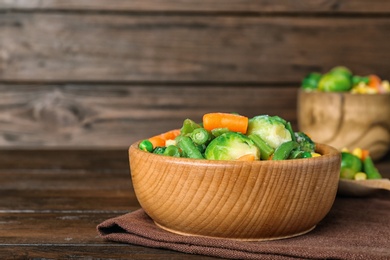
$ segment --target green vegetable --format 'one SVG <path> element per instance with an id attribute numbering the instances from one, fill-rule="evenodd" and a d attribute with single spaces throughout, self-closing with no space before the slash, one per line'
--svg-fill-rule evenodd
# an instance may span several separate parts
<path id="1" fill-rule="evenodd" d="M 156 147 L 153 151 L 154 154 L 162 154 L 160 155 L 164 154 L 164 152 L 166 148 L 167 147 Z"/>
<path id="2" fill-rule="evenodd" d="M 183 122 L 182 128 L 180 130 L 180 134 L 184 136 L 191 134 L 194 130 L 195 129 L 202 127 L 191 119 L 185 119 Z"/>
<path id="3" fill-rule="evenodd" d="M 204 159 L 203 155 L 201 153 L 196 146 L 192 141 L 190 137 L 186 136 L 178 136 L 176 139 L 177 145 L 182 151 L 184 153 L 185 157 L 197 159 Z"/>
<path id="4" fill-rule="evenodd" d="M 207 147 L 207 145 L 206 144 L 198 145 L 195 144 L 196 147 L 202 155 L 203 155 Z"/>
<path id="5" fill-rule="evenodd" d="M 311 152 L 304 151 L 306 152 L 303 153 L 303 157 L 301 158 L 312 158 L 313 157 Z"/>
<path id="6" fill-rule="evenodd" d="M 299 145 L 297 142 L 293 141 L 289 141 L 284 143 L 283 143 L 278 147 L 276 149 L 273 155 L 272 160 L 284 160 L 288 158 L 291 152 L 299 147 Z"/>
<path id="7" fill-rule="evenodd" d="M 195 144 L 199 145 L 206 144 L 211 138 L 210 134 L 209 133 L 206 129 L 202 128 L 195 128 L 190 135 L 190 137 Z"/>
<path id="8" fill-rule="evenodd" d="M 250 154 L 254 155 L 255 159 L 258 160 L 260 155 L 260 152 L 258 148 L 250 138 L 240 133 L 236 132 L 227 132 L 217 137 L 210 142 L 206 149 L 205 154 L 205 158 L 211 160 L 235 160 L 245 155 Z"/>
<path id="9" fill-rule="evenodd" d="M 306 152 L 299 150 L 293 150 L 289 155 L 288 159 L 297 159 L 304 158 L 304 153 Z"/>
<path id="10" fill-rule="evenodd" d="M 229 130 L 228 128 L 213 128 L 215 129 L 211 130 L 211 134 L 215 137 L 219 136 L 230 131 Z"/>
<path id="11" fill-rule="evenodd" d="M 295 139 L 299 145 L 299 150 L 309 152 L 315 152 L 316 146 L 315 148 L 315 144 L 309 136 L 302 132 L 296 132 L 294 133 Z"/>
<path id="12" fill-rule="evenodd" d="M 181 155 L 178 147 L 174 145 L 169 145 L 169 147 L 168 145 L 163 153 L 163 155 L 175 157 L 180 157 Z"/>
<path id="13" fill-rule="evenodd" d="M 313 72 L 308 74 L 307 74 L 302 81 L 302 83 L 301 85 L 303 89 L 310 90 L 314 90 L 318 88 L 318 84 L 322 76 L 320 73 Z"/>
<path id="14" fill-rule="evenodd" d="M 304 151 L 300 150 L 294 150 L 289 154 L 288 159 L 296 159 L 307 158 L 311 158 L 312 156 L 313 155 L 309 152 Z"/>
<path id="15" fill-rule="evenodd" d="M 286 121 L 277 116 L 260 115 L 249 119 L 248 126 L 247 135 L 254 134 L 258 136 L 263 140 L 271 147 L 275 149 L 281 145 L 281 144 L 292 140 L 291 133 L 286 127 Z"/>
<path id="16" fill-rule="evenodd" d="M 285 125 L 286 128 L 290 133 L 292 141 L 296 141 L 296 138 L 294 132 L 292 128 L 292 126 L 290 122 L 287 122 Z"/>
<path id="17" fill-rule="evenodd" d="M 355 75 L 352 78 L 352 85 L 354 86 L 359 84 L 360 83 L 368 84 L 370 80 L 369 77 L 363 77 Z"/>
<path id="18" fill-rule="evenodd" d="M 320 91 L 329 92 L 338 92 L 349 91 L 352 87 L 352 83 L 351 79 L 343 74 L 339 73 L 328 73 L 323 75 L 320 81 L 319 80 L 318 88 Z"/>
<path id="19" fill-rule="evenodd" d="M 362 163 L 360 159 L 360 158 L 353 154 L 348 152 L 341 152 L 342 159 L 341 160 L 341 168 L 349 168 L 355 171 L 356 172 L 358 172 L 362 170 Z"/>
<path id="20" fill-rule="evenodd" d="M 343 66 L 337 66 L 333 68 L 329 71 L 329 74 L 336 75 L 340 75 L 345 77 L 349 79 L 354 75 L 352 73 L 347 67 Z"/>
<path id="21" fill-rule="evenodd" d="M 340 173 L 340 178 L 343 179 L 352 179 L 350 180 L 354 179 L 354 177 L 356 173 L 355 171 L 349 168 L 341 168 Z"/>
<path id="22" fill-rule="evenodd" d="M 341 152 L 342 160 L 341 158 L 341 163 L 340 178 L 347 179 L 353 179 L 355 174 L 358 172 L 362 171 L 363 164 L 359 157 L 356 156 L 351 153 L 347 152 Z"/>
<path id="23" fill-rule="evenodd" d="M 259 149 L 260 151 L 260 158 L 264 160 L 266 160 L 270 158 L 274 151 L 275 150 L 271 147 L 262 139 L 258 135 L 254 134 L 247 135 L 255 144 Z"/>
<path id="24" fill-rule="evenodd" d="M 366 174 L 368 179 L 381 179 L 382 177 L 378 170 L 377 169 L 374 165 L 374 164 L 371 157 L 369 156 L 367 156 L 364 160 L 363 165 L 364 171 Z"/>
<path id="25" fill-rule="evenodd" d="M 139 149 L 144 150 L 142 151 L 152 152 L 153 150 L 153 145 L 150 141 L 146 139 L 147 140 L 142 140 L 139 144 Z"/>

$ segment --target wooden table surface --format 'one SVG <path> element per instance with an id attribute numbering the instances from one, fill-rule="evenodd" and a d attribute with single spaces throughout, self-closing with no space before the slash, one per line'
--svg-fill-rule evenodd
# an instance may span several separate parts
<path id="1" fill-rule="evenodd" d="M 127 154 L 127 150 L 99 150 L 95 151 L 83 150 L 74 151 L 70 150 L 1 150 L 0 158 L 0 259 L 44 258 L 49 259 L 69 258 L 130 259 L 214 259 L 210 257 L 185 254 L 173 251 L 125 244 L 106 242 L 99 236 L 95 227 L 104 220 L 136 210 L 140 207 L 135 197 L 130 178 Z M 375 164 L 385 177 L 390 177 L 390 155 Z"/>

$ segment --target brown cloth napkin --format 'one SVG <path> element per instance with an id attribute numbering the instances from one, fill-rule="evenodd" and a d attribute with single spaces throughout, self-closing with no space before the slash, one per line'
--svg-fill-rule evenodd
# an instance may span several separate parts
<path id="1" fill-rule="evenodd" d="M 182 236 L 168 232 L 157 227 L 142 209 L 107 220 L 98 225 L 97 229 L 101 237 L 108 241 L 120 242 L 149 247 L 168 249 L 186 253 L 218 257 L 228 259 L 300 259 L 360 259 L 364 260 L 375 259 L 390 259 L 390 197 L 388 192 L 385 196 L 366 198 L 356 198 L 338 197 L 329 213 L 314 230 L 304 235 L 292 238 L 272 241 L 250 242 L 192 236 Z"/>

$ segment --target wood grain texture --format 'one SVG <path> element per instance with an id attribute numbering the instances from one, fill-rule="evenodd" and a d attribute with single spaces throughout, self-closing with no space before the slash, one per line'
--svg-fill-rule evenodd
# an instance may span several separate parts
<path id="1" fill-rule="evenodd" d="M 126 81 L 167 82 L 211 82 L 230 83 L 235 82 L 258 83 L 284 83 L 299 82 L 306 73 L 314 70 L 325 71 L 337 64 L 342 64 L 351 68 L 355 73 L 363 75 L 374 72 L 385 78 L 390 77 L 387 67 L 390 56 L 390 47 L 387 43 L 387 33 L 390 29 L 390 20 L 386 18 L 354 17 L 345 18 L 341 17 L 264 17 L 260 16 L 236 17 L 232 16 L 146 15 L 81 14 L 73 13 L 5 13 L 0 15 L 0 50 L 0 81 L 18 82 L 25 81 L 84 81 L 95 82 L 100 81 L 121 82 Z"/>
<path id="2" fill-rule="evenodd" d="M 171 11 L 190 12 L 254 12 L 265 13 L 284 12 L 288 13 L 295 12 L 342 12 L 373 13 L 390 13 L 390 5 L 388 1 L 384 0 L 376 0 L 372 1 L 358 0 L 351 1 L 347 0 L 304 0 L 300 1 L 278 0 L 271 1 L 265 0 L 254 1 L 252 0 L 218 0 L 204 1 L 186 0 L 188 1 L 174 0 L 163 1 L 155 0 L 96 0 L 92 1 L 84 0 L 69 0 L 65 1 L 57 0 L 20 0 L 16 1 L 8 0 L 0 0 L 0 9 L 33 10 L 82 10 L 137 11 L 162 11 L 167 12 Z"/>
<path id="3" fill-rule="evenodd" d="M 339 177 L 341 156 L 336 149 L 329 146 L 317 144 L 317 150 L 322 156 L 314 158 L 278 161 L 254 161 L 249 162 L 208 160 L 168 157 L 145 152 L 139 149 L 136 144 L 130 147 L 129 154 L 132 181 L 135 193 L 143 210 L 162 228 L 180 234 L 244 240 L 271 240 L 296 236 L 311 231 L 325 216 L 333 204 L 336 194 Z"/>
<path id="4" fill-rule="evenodd" d="M 3 202 L 0 208 L 0 212 L 10 211 L 19 212 L 43 212 L 50 213 L 57 212 L 61 210 L 76 212 L 86 211 L 100 212 L 115 211 L 118 215 L 141 208 L 135 197 L 130 179 L 129 171 L 113 172 L 108 170 L 105 172 L 80 171 L 74 170 L 69 171 L 61 170 L 36 170 L 36 174 L 31 174 L 31 171 L 25 170 L 14 171 L 8 170 L 1 170 L 0 179 L 1 186 L 0 193 Z"/>
<path id="5" fill-rule="evenodd" d="M 212 111 L 235 112 L 250 116 L 261 114 L 269 114 L 282 116 L 296 125 L 296 89 L 291 87 L 281 88 L 266 87 L 216 86 L 196 86 L 180 85 L 176 86 L 160 85 L 141 86 L 123 85 L 69 85 L 16 85 L 0 85 L 0 143 L 2 147 L 34 147 L 38 146 L 49 147 L 84 147 L 126 148 L 135 141 L 176 128 L 180 128 L 184 119 L 189 118 L 200 121 L 204 113 Z"/>
<path id="6" fill-rule="evenodd" d="M 86 169 L 92 169 L 99 172 L 103 172 L 107 171 L 114 172 L 127 171 L 129 166 L 128 157 L 128 147 L 119 150 L 109 149 L 108 148 L 100 149 L 95 148 L 90 150 L 86 149 L 75 150 L 63 149 L 46 149 L 43 147 L 39 147 L 41 149 L 36 149 L 37 147 L 31 147 L 35 149 L 19 149 L 13 147 L 10 149 L 6 149 L 3 147 L 0 151 L 0 170 L 18 169 L 25 170 L 47 169 L 60 170 L 68 170 L 72 169 L 82 171 Z"/>

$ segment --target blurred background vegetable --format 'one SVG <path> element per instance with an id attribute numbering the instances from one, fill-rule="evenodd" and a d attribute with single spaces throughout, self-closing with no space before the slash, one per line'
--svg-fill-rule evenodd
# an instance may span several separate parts
<path id="1" fill-rule="evenodd" d="M 300 87 L 308 91 L 335 92 L 349 92 L 357 94 L 379 94 L 390 93 L 389 81 L 383 80 L 377 75 L 372 74 L 366 76 L 354 75 L 350 69 L 344 66 L 336 66 L 327 72 L 323 74 L 316 72 L 311 72 L 306 75 L 303 79 Z"/>
<path id="2" fill-rule="evenodd" d="M 343 179 L 359 180 L 372 179 L 381 179 L 382 177 L 377 168 L 376 168 L 372 159 L 370 156 L 368 151 L 360 148 L 356 148 L 352 151 L 345 149 L 341 152 L 342 156 L 340 174 L 340 178 Z"/>

